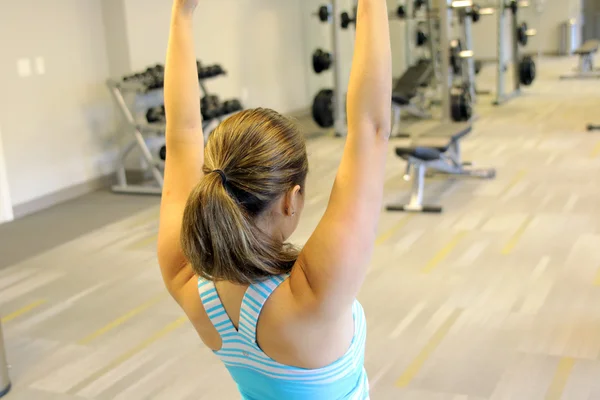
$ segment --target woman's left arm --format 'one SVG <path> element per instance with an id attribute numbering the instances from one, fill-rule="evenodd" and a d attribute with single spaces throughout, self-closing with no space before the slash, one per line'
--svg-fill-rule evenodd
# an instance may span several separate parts
<path id="1" fill-rule="evenodd" d="M 178 299 L 181 289 L 195 276 L 181 249 L 180 234 L 184 210 L 189 194 L 203 176 L 202 169 L 204 161 L 204 143 L 200 105 L 200 95 L 197 66 L 194 51 L 193 28 L 193 14 L 199 0 L 174 0 L 165 73 L 165 106 L 167 118 L 166 135 L 166 145 L 167 151 L 160 214 L 160 223 L 158 239 L 158 258 L 164 282 L 170 293 Z"/>

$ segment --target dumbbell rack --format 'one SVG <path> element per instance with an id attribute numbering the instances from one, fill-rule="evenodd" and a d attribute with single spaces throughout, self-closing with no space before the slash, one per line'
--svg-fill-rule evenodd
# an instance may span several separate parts
<path id="1" fill-rule="evenodd" d="M 164 102 L 163 89 L 148 90 L 145 85 L 135 81 L 108 79 L 107 85 L 114 101 L 124 119 L 126 125 L 126 129 L 134 136 L 122 149 L 117 161 L 116 176 L 117 183 L 112 186 L 112 191 L 117 193 L 132 194 L 140 194 L 161 195 L 164 180 L 163 176 L 164 162 L 157 157 L 154 157 L 148 145 L 147 139 L 152 136 L 165 137 L 166 125 L 161 123 L 155 123 L 141 122 L 141 117 L 136 118 L 138 105 L 144 104 L 146 109 L 158 105 L 157 103 Z M 138 184 L 131 183 L 127 176 L 126 163 L 134 149 L 140 150 L 144 175 L 148 176 L 146 180 Z M 227 115 L 216 119 L 203 121 L 203 129 L 206 141 L 208 136 Z M 199 80 L 201 91 L 205 97 L 210 94 L 204 84 L 204 79 Z"/>

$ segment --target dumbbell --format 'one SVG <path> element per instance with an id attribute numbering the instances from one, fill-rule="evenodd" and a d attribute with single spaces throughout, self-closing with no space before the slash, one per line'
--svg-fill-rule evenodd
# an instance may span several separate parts
<path id="1" fill-rule="evenodd" d="M 165 110 L 164 106 L 160 106 L 162 107 L 157 107 L 151 108 L 147 111 L 146 115 L 146 119 L 148 123 L 163 123 L 166 121 L 165 114 Z"/>
<path id="2" fill-rule="evenodd" d="M 344 11 L 341 15 L 341 28 L 344 29 L 348 29 L 348 28 L 351 24 L 356 23 L 356 15 L 354 18 L 350 17 L 349 13 L 345 12 Z"/>
<path id="3" fill-rule="evenodd" d="M 329 5 L 324 5 L 320 6 L 317 12 L 316 12 L 312 14 L 317 16 L 321 22 L 328 22 L 330 18 L 331 14 L 331 6 Z"/>
<path id="4" fill-rule="evenodd" d="M 165 145 L 161 147 L 159 151 L 159 158 L 164 161 L 166 160 L 166 145 Z"/>
<path id="5" fill-rule="evenodd" d="M 206 95 L 201 100 L 201 110 L 204 120 L 211 120 L 216 118 L 221 115 L 222 109 L 222 105 L 218 96 L 214 95 Z"/>
<path id="6" fill-rule="evenodd" d="M 428 36 L 427 35 L 422 29 L 418 28 L 416 31 L 416 45 L 417 47 L 421 47 L 427 44 L 428 40 Z"/>
<path id="7" fill-rule="evenodd" d="M 228 100 L 223 103 L 222 108 L 223 115 L 231 114 L 242 110 L 243 108 L 240 101 L 237 99 L 231 99 L 233 100 Z"/>
<path id="8" fill-rule="evenodd" d="M 319 74 L 324 71 L 328 71 L 331 66 L 332 62 L 332 54 L 321 49 L 317 49 L 313 54 L 312 61 L 313 59 L 313 68 L 315 73 Z"/>

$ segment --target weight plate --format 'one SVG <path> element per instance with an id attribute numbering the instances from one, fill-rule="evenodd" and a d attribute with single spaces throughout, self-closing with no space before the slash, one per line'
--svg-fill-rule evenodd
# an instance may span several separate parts
<path id="1" fill-rule="evenodd" d="M 330 128 L 334 126 L 333 103 L 333 97 L 334 93 L 333 90 L 328 89 L 324 89 L 319 92 L 316 96 L 313 102 L 312 113 L 314 121 L 322 128 Z"/>
<path id="2" fill-rule="evenodd" d="M 517 42 L 523 46 L 526 46 L 528 42 L 528 37 L 527 35 L 528 27 L 527 23 L 523 22 L 517 29 Z"/>
<path id="3" fill-rule="evenodd" d="M 321 6 L 319 9 L 319 17 L 320 21 L 325 22 L 327 22 L 329 19 L 329 8 L 326 6 Z"/>
<path id="4" fill-rule="evenodd" d="M 532 84 L 536 77 L 536 66 L 534 61 L 531 57 L 527 56 L 521 60 L 519 67 L 520 73 L 520 81 L 523 85 L 528 86 Z"/>

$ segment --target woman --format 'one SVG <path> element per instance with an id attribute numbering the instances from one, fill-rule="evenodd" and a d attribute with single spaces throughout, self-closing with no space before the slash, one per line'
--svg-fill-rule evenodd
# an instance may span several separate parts
<path id="1" fill-rule="evenodd" d="M 355 299 L 364 279 L 374 245 L 383 194 L 384 174 L 390 128 L 391 58 L 386 0 L 359 0 L 354 59 L 347 98 L 348 135 L 345 149 L 326 213 L 301 252 L 285 242 L 296 228 L 303 209 L 308 165 L 303 135 L 289 120 L 274 111 L 263 109 L 247 110 L 227 119 L 213 132 L 204 150 L 194 46 L 192 18 L 199 0 L 174 0 L 166 71 L 165 100 L 167 115 L 167 156 L 161 210 L 158 255 L 164 281 L 169 291 L 188 316 L 203 342 L 221 358 L 237 385 L 244 399 L 328 399 L 365 399 L 369 398 L 367 377 L 363 366 L 366 326 L 363 309 Z"/>

